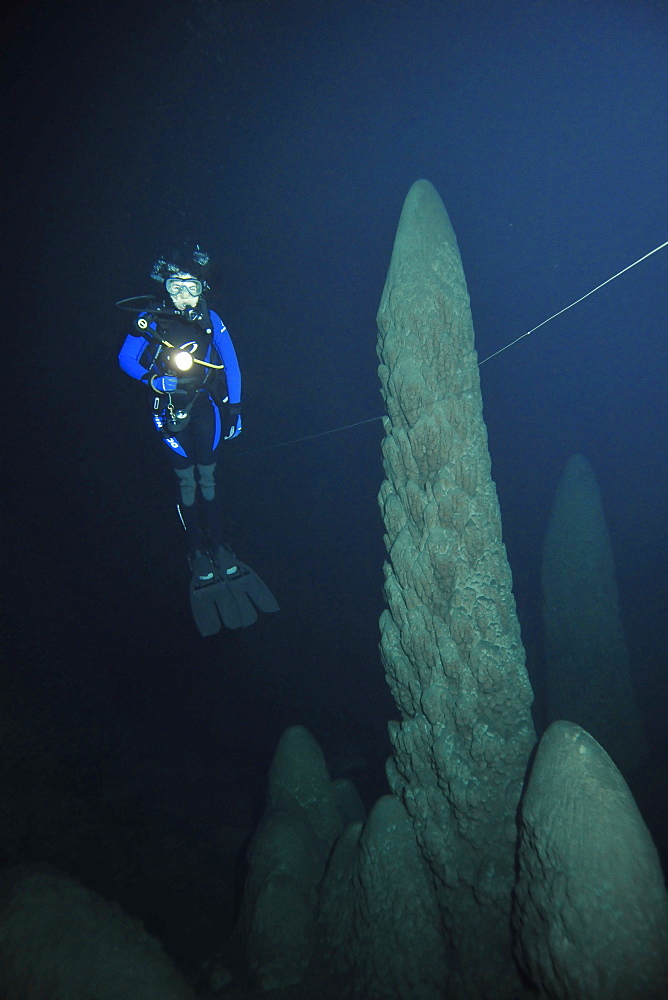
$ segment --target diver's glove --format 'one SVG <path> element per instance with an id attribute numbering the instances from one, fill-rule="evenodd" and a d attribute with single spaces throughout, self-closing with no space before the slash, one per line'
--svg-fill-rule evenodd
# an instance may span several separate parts
<path id="1" fill-rule="evenodd" d="M 178 378 L 174 376 L 154 376 L 151 380 L 151 385 L 157 392 L 166 393 L 172 393 L 176 391 L 178 384 Z"/>
<path id="2" fill-rule="evenodd" d="M 227 431 L 223 438 L 226 440 L 230 440 L 240 434 L 242 427 L 242 423 L 240 409 L 241 409 L 240 404 L 231 404 L 229 407 L 229 414 Z"/>

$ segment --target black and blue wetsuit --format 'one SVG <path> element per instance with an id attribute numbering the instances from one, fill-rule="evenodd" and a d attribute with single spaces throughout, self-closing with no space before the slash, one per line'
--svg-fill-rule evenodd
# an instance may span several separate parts
<path id="1" fill-rule="evenodd" d="M 214 454 L 222 438 L 229 434 L 234 437 L 240 428 L 241 376 L 236 354 L 230 335 L 218 314 L 207 308 L 204 300 L 200 299 L 197 318 L 194 322 L 176 315 L 167 316 L 144 314 L 148 322 L 146 334 L 128 334 L 118 355 L 120 367 L 130 376 L 154 388 L 156 376 L 179 375 L 177 389 L 172 393 L 154 392 L 153 418 L 155 425 L 169 449 L 174 467 L 182 469 L 195 464 L 208 465 L 215 461 Z M 207 367 L 195 363 L 187 375 L 180 375 L 168 366 L 169 349 L 165 346 L 165 342 L 176 348 L 186 348 L 193 358 L 221 367 Z M 175 410 L 188 412 L 189 420 L 183 430 L 175 431 L 169 415 Z"/>
<path id="2" fill-rule="evenodd" d="M 168 449 L 180 486 L 179 514 L 187 532 L 191 556 L 205 547 L 215 549 L 222 541 L 220 530 L 220 511 L 215 482 L 216 452 L 221 440 L 235 437 L 241 430 L 241 377 L 235 350 L 229 334 L 220 317 L 200 299 L 196 309 L 185 315 L 164 307 L 137 316 L 138 333 L 127 335 L 119 353 L 119 366 L 130 376 L 147 384 L 154 391 L 153 421 Z M 187 372 L 178 372 L 174 366 L 175 356 L 184 350 L 194 362 Z M 171 391 L 165 391 L 165 376 Z"/>

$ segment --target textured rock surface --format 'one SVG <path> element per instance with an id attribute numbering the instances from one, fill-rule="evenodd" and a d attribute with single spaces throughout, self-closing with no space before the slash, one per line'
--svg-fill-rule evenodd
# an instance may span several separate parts
<path id="1" fill-rule="evenodd" d="M 520 954 L 534 981 L 541 984 L 540 996 L 561 1000 L 664 1000 L 668 995 L 668 900 L 656 849 L 621 774 L 598 743 L 576 725 L 556 721 L 544 735 L 539 746 L 522 807 L 519 856 L 519 873 L 514 920 L 520 939 Z"/>
<path id="2" fill-rule="evenodd" d="M 381 619 L 381 647 L 387 678 L 403 720 L 389 727 L 395 753 L 389 769 L 390 786 L 409 812 L 421 850 L 432 871 L 447 944 L 448 977 L 444 992 L 448 997 L 514 997 L 519 988 L 512 969 L 509 920 L 516 832 L 515 816 L 525 770 L 534 739 L 530 714 L 531 692 L 526 673 L 495 489 L 491 475 L 468 296 L 456 239 L 441 200 L 431 184 L 421 180 L 412 186 L 404 204 L 378 316 L 380 377 L 388 414 L 383 452 L 386 477 L 379 495 L 387 533 L 386 595 L 389 607 Z"/>
<path id="3" fill-rule="evenodd" d="M 359 801 L 351 784 L 330 781 L 317 743 L 299 726 L 284 734 L 271 767 L 269 807 L 249 853 L 250 866 L 243 908 L 252 987 L 238 983 L 236 996 L 249 1000 L 269 991 L 279 1000 L 508 1000 L 538 995 L 566 1000 L 655 1000 L 664 995 L 662 956 L 667 945 L 665 891 L 654 848 L 621 775 L 592 738 L 571 724 L 556 723 L 543 739 L 524 804 L 519 892 L 511 915 L 517 871 L 517 809 L 534 740 L 528 685 L 487 448 L 467 292 L 455 238 L 437 192 L 425 180 L 414 185 L 405 201 L 378 319 L 381 380 L 388 410 L 384 456 L 387 478 L 380 495 L 387 533 L 386 590 L 389 608 L 381 620 L 383 663 L 403 720 L 389 726 L 395 753 L 387 768 L 393 795 L 382 797 L 364 823 Z M 517 936 L 515 954 L 535 982 L 535 990 L 521 980 L 511 944 L 511 916 Z M 627 939 L 616 943 L 627 924 Z"/>
<path id="4" fill-rule="evenodd" d="M 614 563 L 599 491 L 594 472 L 586 458 L 577 454 L 569 460 L 558 489 L 545 540 L 542 571 L 547 675 L 547 707 L 549 720 L 564 719 L 581 725 L 601 744 L 621 769 L 627 773 L 635 768 L 647 751 L 643 729 L 630 677 L 629 662 L 620 615 Z"/>
<path id="5" fill-rule="evenodd" d="M 243 935 L 251 984 L 239 995 L 249 998 L 267 993 L 290 1000 L 316 997 L 320 1000 L 439 1000 L 444 996 L 445 956 L 441 922 L 430 873 L 417 844 L 411 821 L 401 803 L 393 795 L 379 799 L 365 823 L 361 804 L 349 782 L 329 781 L 320 750 L 312 736 L 299 726 L 284 733 L 272 764 L 268 810 L 249 850 L 249 872 L 244 896 Z"/>
<path id="6" fill-rule="evenodd" d="M 349 782 L 331 782 L 321 750 L 309 732 L 302 727 L 292 727 L 284 733 L 278 746 L 270 770 L 268 807 L 249 849 L 248 868 L 241 921 L 247 959 L 253 983 L 264 990 L 280 989 L 300 983 L 313 955 L 317 909 L 317 891 L 332 847 L 348 822 L 361 819 L 364 810 Z"/>
<path id="7" fill-rule="evenodd" d="M 140 923 L 126 915 L 119 907 L 104 900 L 69 877 L 51 869 L 19 868 L 6 870 L 0 878 L 0 996 L 5 1000 L 25 1000 L 29 997 L 57 1000 L 157 1000 L 194 1000 L 193 995 L 168 959 L 158 941 L 148 934 Z"/>
<path id="8" fill-rule="evenodd" d="M 311 974 L 312 996 L 341 999 L 347 997 L 362 1000 L 387 1000 L 394 997 L 415 1000 L 441 1000 L 446 975 L 445 952 L 437 907 L 429 872 L 418 848 L 409 818 L 400 802 L 392 796 L 385 796 L 376 803 L 366 823 L 350 825 L 337 843 L 320 890 L 318 960 Z"/>

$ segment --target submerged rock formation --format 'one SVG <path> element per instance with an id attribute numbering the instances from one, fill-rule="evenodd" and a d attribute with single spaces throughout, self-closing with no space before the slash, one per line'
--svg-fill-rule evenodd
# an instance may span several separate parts
<path id="1" fill-rule="evenodd" d="M 389 767 L 389 784 L 411 816 L 417 840 L 433 874 L 434 886 L 448 940 L 448 996 L 513 996 L 516 989 L 510 957 L 509 913 L 516 837 L 515 816 L 534 735 L 530 713 L 532 695 L 526 672 L 487 443 L 468 295 L 456 239 L 441 200 L 431 184 L 421 180 L 412 186 L 403 209 L 378 316 L 381 383 L 388 413 L 383 453 L 387 476 L 379 494 L 387 533 L 386 593 L 389 609 L 381 618 L 381 648 L 389 685 L 404 718 L 389 731 L 396 754 Z"/>
<path id="2" fill-rule="evenodd" d="M 403 208 L 378 316 L 380 376 L 388 413 L 383 453 L 387 480 L 379 492 L 387 533 L 386 593 L 389 606 L 381 621 L 383 663 L 403 721 L 389 725 L 395 754 L 388 771 L 393 798 L 382 798 L 366 821 L 337 834 L 335 822 L 327 822 L 327 836 L 317 832 L 308 809 L 294 810 L 298 795 L 276 797 L 275 782 L 287 789 L 297 777 L 288 778 L 284 751 L 272 765 L 269 808 L 250 853 L 245 939 L 255 982 L 269 987 L 316 984 L 320 997 L 401 998 L 425 1000 L 489 997 L 495 1000 L 523 995 L 510 941 L 510 912 L 518 802 L 534 737 L 530 714 L 531 699 L 487 447 L 468 296 L 456 240 L 440 197 L 427 181 L 413 185 Z M 331 816 L 327 783 L 321 776 L 308 798 Z M 312 751 L 303 747 L 292 759 L 299 772 L 307 760 L 315 775 L 319 770 Z M 271 891 L 273 922 L 258 915 Z M 289 925 L 300 940 L 287 946 L 280 933 Z M 312 917 L 308 912 L 320 870 L 321 877 Z M 270 976 L 270 951 L 282 968 Z M 328 863 L 325 855 L 337 835 L 339 839 Z"/>
<path id="3" fill-rule="evenodd" d="M 277 748 L 270 771 L 267 810 L 249 848 L 249 872 L 245 888 L 241 918 L 237 933 L 244 945 L 251 984 L 265 990 L 286 988 L 301 982 L 313 958 L 316 938 L 317 894 L 331 852 L 337 839 L 348 825 L 363 818 L 364 810 L 355 789 L 347 780 L 331 782 L 320 747 L 304 727 L 295 726 L 285 732 Z"/>
<path id="4" fill-rule="evenodd" d="M 614 563 L 599 491 L 593 469 L 584 456 L 576 455 L 570 458 L 558 488 L 544 546 L 542 577 L 543 586 L 547 685 L 548 720 L 562 719 L 577 723 L 600 743 L 622 771 L 630 773 L 647 752 L 642 723 L 631 681 L 628 655 L 621 621 Z"/>
<path id="5" fill-rule="evenodd" d="M 540 996 L 558 1000 L 664 1000 L 668 995 L 668 898 L 656 849 L 623 778 L 604 750 L 580 727 L 563 721 L 552 724 L 541 741 L 522 806 L 518 878 L 514 919 L 518 935 L 518 954 L 534 982 L 540 985 Z"/>
<path id="6" fill-rule="evenodd" d="M 409 817 L 401 803 L 389 794 L 376 803 L 366 822 L 350 826 L 338 842 L 321 887 L 319 956 L 311 977 L 312 996 L 366 1000 L 405 998 L 413 1000 L 441 1000 L 447 976 L 446 946 L 429 870 L 418 847 Z M 322 982 L 328 983 L 328 991 L 323 994 L 317 987 Z"/>
<path id="7" fill-rule="evenodd" d="M 267 809 L 249 850 L 249 869 L 240 924 L 223 960 L 231 967 L 241 944 L 245 950 L 249 990 L 275 991 L 278 996 L 340 1000 L 345 997 L 372 1000 L 400 997 L 413 1000 L 441 1000 L 445 970 L 442 931 L 428 870 L 417 845 L 410 821 L 401 803 L 392 796 L 381 797 L 364 823 L 364 810 L 351 784 L 345 780 L 330 781 L 318 743 L 303 727 L 291 727 L 282 737 L 271 766 Z"/>
<path id="8" fill-rule="evenodd" d="M 47 997 L 52 1000 L 194 1000 L 194 995 L 171 963 L 158 941 L 150 935 L 139 922 L 126 915 L 119 906 L 106 901 L 71 878 L 51 868 L 18 866 L 0 874 L 0 996 L 5 1000 Z"/>
<path id="9" fill-rule="evenodd" d="M 531 699 L 487 447 L 467 292 L 455 237 L 437 192 L 422 180 L 407 195 L 378 316 L 380 375 L 388 412 L 383 452 L 387 476 L 379 494 L 387 532 L 386 592 L 389 608 L 381 618 L 381 651 L 387 679 L 403 718 L 389 725 L 394 754 L 387 768 L 392 795 L 381 797 L 367 819 L 349 782 L 331 782 L 315 739 L 298 726 L 285 732 L 271 766 L 267 811 L 252 844 L 241 922 L 228 957 L 244 952 L 246 981 L 237 980 L 238 996 L 255 998 L 267 991 L 277 1000 L 516 1000 L 530 996 L 560 1000 L 641 1000 L 628 969 L 645 963 L 646 1000 L 658 1000 L 667 897 L 653 847 L 621 776 L 590 736 L 562 722 L 544 736 L 522 808 L 520 883 L 516 885 L 518 809 L 534 740 L 529 708 Z M 646 924 L 635 880 L 650 902 Z M 617 948 L 623 920 L 631 921 L 627 942 Z M 610 992 L 610 981 L 629 991 Z"/>

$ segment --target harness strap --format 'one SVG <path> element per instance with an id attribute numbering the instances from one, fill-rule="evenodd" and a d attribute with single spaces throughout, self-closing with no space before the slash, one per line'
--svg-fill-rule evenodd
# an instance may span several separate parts
<path id="1" fill-rule="evenodd" d="M 225 368 L 224 364 L 214 364 L 197 358 L 191 355 L 193 363 L 195 363 L 211 369 L 221 370 Z M 177 348 L 166 340 L 161 340 L 161 344 L 172 349 L 176 349 L 180 350 L 182 348 Z"/>

